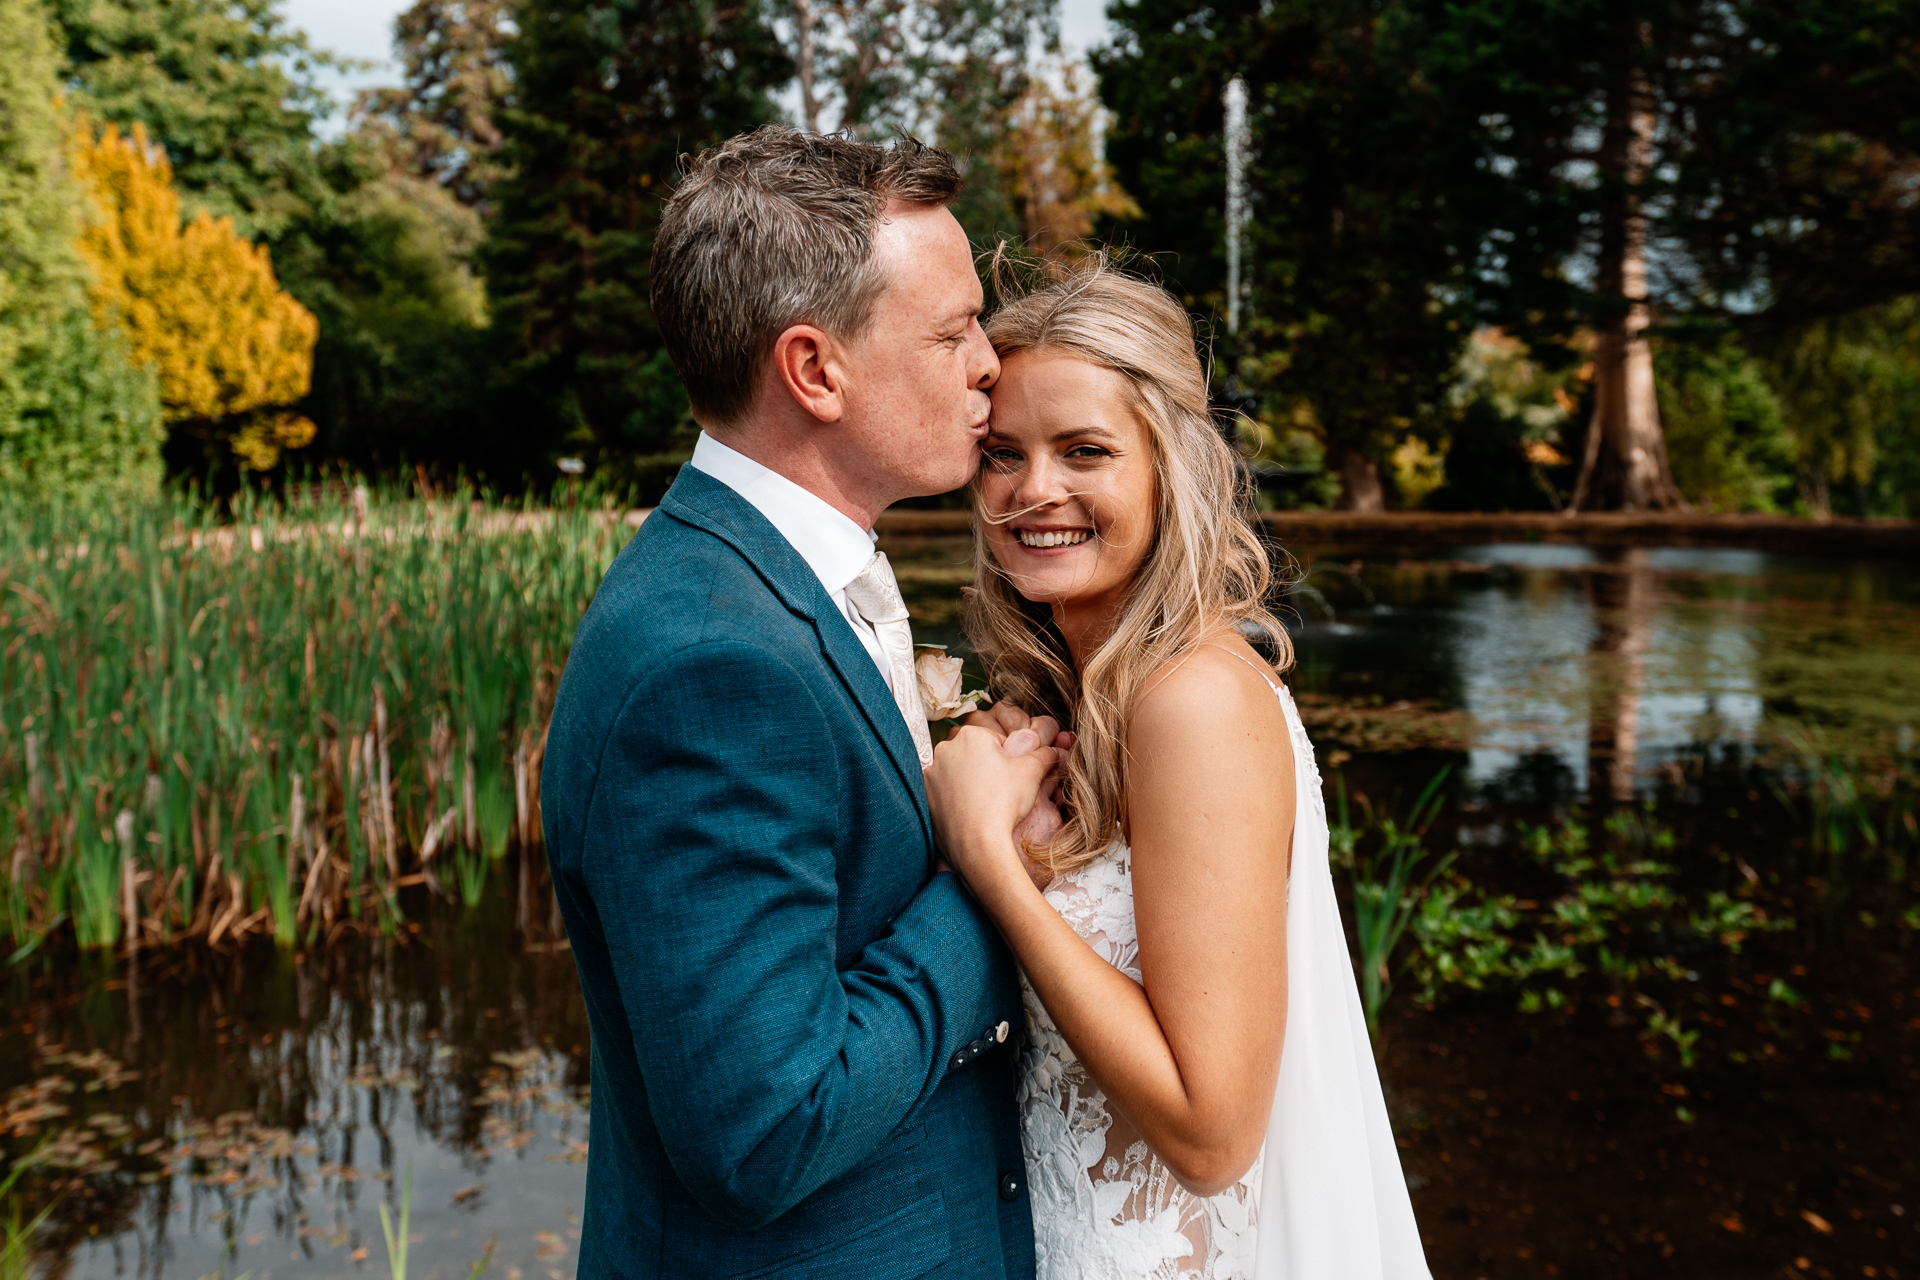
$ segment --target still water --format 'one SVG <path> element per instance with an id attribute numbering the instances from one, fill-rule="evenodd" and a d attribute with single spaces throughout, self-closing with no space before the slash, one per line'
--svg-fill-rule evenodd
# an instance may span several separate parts
<path id="1" fill-rule="evenodd" d="M 381 1206 L 398 1229 L 404 1203 L 409 1273 L 422 1279 L 487 1274 L 513 1280 L 562 1280 L 574 1273 L 587 1135 L 587 1029 L 569 955 L 517 933 L 508 871 L 485 906 L 471 913 L 427 887 L 407 907 L 420 932 L 299 957 L 261 948 L 149 958 L 139 966 L 64 953 L 32 956 L 0 973 L 0 1129 L 12 1159 L 37 1150 L 42 1164 L 26 1180 L 28 1213 L 53 1206 L 38 1241 L 49 1273 L 79 1277 L 341 1277 L 389 1274 Z M 1701 751 L 1911 757 L 1920 710 L 1920 605 L 1910 567 L 1885 561 L 1802 560 L 1743 552 L 1474 546 L 1407 549 L 1292 547 L 1300 579 L 1290 598 L 1298 664 L 1291 675 L 1326 765 L 1417 775 L 1445 762 L 1465 775 L 1458 802 L 1475 810 L 1654 795 L 1683 758 Z M 964 539 L 922 539 L 887 546 L 923 639 L 958 643 L 959 587 L 968 579 Z"/>

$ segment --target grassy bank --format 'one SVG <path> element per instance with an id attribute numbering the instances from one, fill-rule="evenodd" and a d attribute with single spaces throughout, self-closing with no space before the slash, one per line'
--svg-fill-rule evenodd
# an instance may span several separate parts
<path id="1" fill-rule="evenodd" d="M 509 509 L 469 500 L 389 501 L 360 490 L 294 503 L 242 502 L 224 515 L 192 499 L 172 496 L 134 510 L 0 508 L 0 903 L 0 922 L 18 952 L 67 927 L 83 948 L 136 947 L 268 933 L 285 945 L 319 943 L 350 929 L 393 929 L 402 923 L 397 891 L 426 877 L 472 901 L 508 845 L 535 843 L 542 733 L 573 630 L 607 566 L 633 531 L 613 512 L 584 504 L 561 510 Z"/>

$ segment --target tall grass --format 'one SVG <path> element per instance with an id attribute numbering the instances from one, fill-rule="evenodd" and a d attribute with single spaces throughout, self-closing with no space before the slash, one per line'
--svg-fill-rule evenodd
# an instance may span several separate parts
<path id="1" fill-rule="evenodd" d="M 469 903 L 512 840 L 537 840 L 538 772 L 553 689 L 579 617 L 631 529 L 612 508 L 515 509 L 460 498 L 413 500 L 339 488 L 333 496 L 279 503 L 242 495 L 226 513 L 180 495 L 121 510 L 0 505 L 0 923 L 19 954 L 68 922 L 81 947 L 133 947 L 269 933 L 284 945 L 321 942 L 350 929 L 394 929 L 402 917 L 395 891 L 448 862 Z"/>

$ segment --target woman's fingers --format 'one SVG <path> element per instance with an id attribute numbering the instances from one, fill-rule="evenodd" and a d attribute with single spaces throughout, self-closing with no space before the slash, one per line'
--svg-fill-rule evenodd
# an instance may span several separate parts
<path id="1" fill-rule="evenodd" d="M 1016 704 L 1001 700 L 984 709 L 974 711 L 965 718 L 962 725 L 986 729 L 1003 738 L 1030 725 L 1032 719 Z"/>

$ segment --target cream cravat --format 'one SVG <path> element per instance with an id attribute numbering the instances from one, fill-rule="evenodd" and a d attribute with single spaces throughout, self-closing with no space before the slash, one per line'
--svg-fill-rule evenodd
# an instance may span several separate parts
<path id="1" fill-rule="evenodd" d="M 847 598 L 857 612 L 872 626 L 888 659 L 888 679 L 895 701 L 911 733 L 923 769 L 932 764 L 932 745 L 914 668 L 913 645 L 908 612 L 885 553 L 876 552 L 865 568 L 845 589 Z"/>

